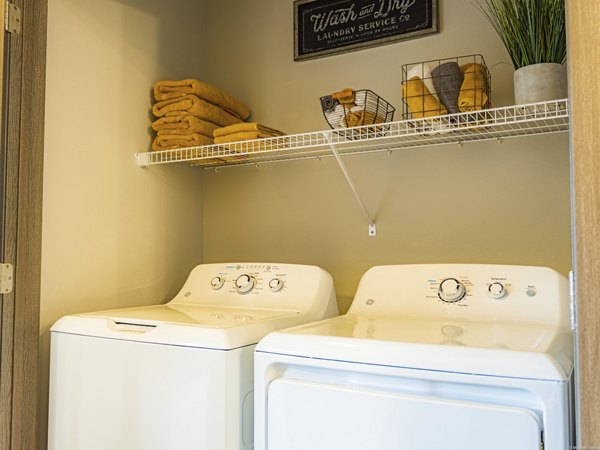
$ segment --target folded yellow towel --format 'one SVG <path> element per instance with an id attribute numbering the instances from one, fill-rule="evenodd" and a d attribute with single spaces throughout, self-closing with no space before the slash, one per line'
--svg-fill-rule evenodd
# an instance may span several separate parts
<path id="1" fill-rule="evenodd" d="M 225 111 L 221 108 L 205 101 L 194 95 L 186 95 L 186 96 L 167 100 L 159 102 L 153 105 L 152 112 L 157 117 L 170 116 L 168 117 L 178 116 L 183 114 L 188 115 L 193 115 L 201 119 L 215 124 L 221 126 L 226 126 L 241 122 L 240 119 Z"/>
<path id="2" fill-rule="evenodd" d="M 192 95 L 190 94 L 185 94 L 181 92 L 173 92 L 164 95 L 163 101 L 166 100 L 178 99 L 179 98 L 184 97 L 187 95 Z M 239 119 L 242 120 L 241 117 L 232 110 L 222 106 L 216 105 L 214 106 L 216 106 Z"/>
<path id="3" fill-rule="evenodd" d="M 259 132 L 261 131 L 250 131 L 246 132 L 241 132 L 230 134 L 225 135 L 213 138 L 215 144 L 229 143 L 250 140 L 282 136 L 283 134 L 274 135 L 274 134 Z"/>
<path id="4" fill-rule="evenodd" d="M 192 94 L 213 104 L 231 111 L 237 116 L 243 120 L 247 119 L 250 115 L 250 109 L 229 94 L 216 87 L 204 82 L 194 79 L 186 79 L 184 80 L 166 80 L 158 81 L 154 87 L 154 96 L 156 101 L 162 101 L 177 98 L 173 95 L 180 94 Z"/>
<path id="5" fill-rule="evenodd" d="M 355 102 L 355 94 L 354 90 L 350 88 L 347 88 L 343 90 L 332 94 L 331 95 L 332 98 L 337 100 L 342 104 L 354 104 Z"/>
<path id="6" fill-rule="evenodd" d="M 464 75 L 464 79 L 460 89 L 458 101 L 458 107 L 461 112 L 468 112 L 482 109 L 488 104 L 487 85 L 486 69 L 482 65 L 474 63 L 461 65 L 460 69 Z"/>
<path id="7" fill-rule="evenodd" d="M 179 116 L 165 117 L 161 118 L 152 123 L 152 127 L 159 135 L 164 134 L 188 134 L 197 133 L 212 138 L 214 130 L 218 128 L 218 126 L 210 122 L 203 120 L 191 115 L 177 115 Z"/>
<path id="8" fill-rule="evenodd" d="M 152 145 L 152 150 L 156 151 L 161 150 L 192 147 L 199 146 L 210 145 L 214 143 L 212 139 L 200 134 L 190 134 L 188 135 L 158 135 L 155 139 Z"/>
<path id="9" fill-rule="evenodd" d="M 402 84 L 403 97 L 409 107 L 410 111 L 415 118 L 431 117 L 441 115 L 447 114 L 447 110 L 430 92 L 419 77 L 413 77 Z"/>
<path id="10" fill-rule="evenodd" d="M 213 131 L 213 135 L 215 138 L 237 133 L 248 132 L 257 132 L 270 135 L 271 136 L 278 136 L 286 134 L 276 129 L 274 129 L 266 126 L 259 123 L 240 123 L 232 125 L 226 127 L 218 128 Z"/>

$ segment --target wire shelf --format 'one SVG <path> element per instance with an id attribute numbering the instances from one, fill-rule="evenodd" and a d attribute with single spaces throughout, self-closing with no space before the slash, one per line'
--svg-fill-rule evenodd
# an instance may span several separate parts
<path id="1" fill-rule="evenodd" d="M 459 113 L 423 119 L 411 119 L 381 124 L 282 136 L 234 143 L 140 153 L 135 154 L 139 166 L 173 163 L 182 163 L 209 168 L 244 165 L 300 159 L 331 157 L 333 144 L 340 155 L 393 150 L 405 148 L 449 144 L 462 144 L 466 142 L 500 139 L 523 136 L 567 132 L 569 128 L 569 107 L 567 98 L 552 101 L 488 109 L 475 112 Z"/>

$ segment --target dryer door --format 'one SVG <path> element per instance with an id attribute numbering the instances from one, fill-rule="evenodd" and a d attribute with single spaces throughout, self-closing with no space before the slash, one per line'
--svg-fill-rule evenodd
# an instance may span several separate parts
<path id="1" fill-rule="evenodd" d="M 539 450 L 541 446 L 541 427 L 537 415 L 526 409 L 490 404 L 394 393 L 374 391 L 285 379 L 272 381 L 268 393 L 268 450 L 275 450 L 430 450 L 434 449 L 455 450 Z"/>

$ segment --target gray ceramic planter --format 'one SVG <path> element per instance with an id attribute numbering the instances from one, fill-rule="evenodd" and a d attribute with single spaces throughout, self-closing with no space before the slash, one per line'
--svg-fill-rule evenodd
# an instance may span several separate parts
<path id="1" fill-rule="evenodd" d="M 567 91 L 567 74 L 566 69 L 563 65 L 555 63 L 541 63 L 523 67 L 515 71 L 514 76 L 515 103 L 518 105 L 566 98 L 568 94 Z"/>

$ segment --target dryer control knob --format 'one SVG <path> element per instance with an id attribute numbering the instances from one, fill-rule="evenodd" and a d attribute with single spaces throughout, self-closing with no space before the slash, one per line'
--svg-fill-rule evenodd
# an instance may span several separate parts
<path id="1" fill-rule="evenodd" d="M 247 274 L 242 274 L 235 280 L 235 284 L 237 292 L 241 294 L 246 294 L 253 290 L 256 284 L 255 278 Z"/>
<path id="2" fill-rule="evenodd" d="M 499 299 L 503 298 L 506 294 L 506 289 L 504 285 L 502 283 L 498 282 L 494 282 L 489 285 L 488 290 L 488 294 L 490 298 L 495 299 Z"/>
<path id="3" fill-rule="evenodd" d="M 272 292 L 276 292 L 280 291 L 283 287 L 284 285 L 284 281 L 279 278 L 273 278 L 269 283 L 269 287 Z"/>
<path id="4" fill-rule="evenodd" d="M 210 282 L 210 284 L 213 290 L 217 290 L 221 288 L 223 285 L 225 281 L 223 277 L 219 276 L 215 276 L 217 277 L 212 278 Z"/>
<path id="5" fill-rule="evenodd" d="M 438 291 L 438 295 L 440 299 L 444 301 L 449 303 L 453 303 L 458 301 L 462 299 L 466 294 L 466 289 L 463 283 L 458 280 L 454 278 L 447 278 L 442 280 L 439 286 Z"/>

